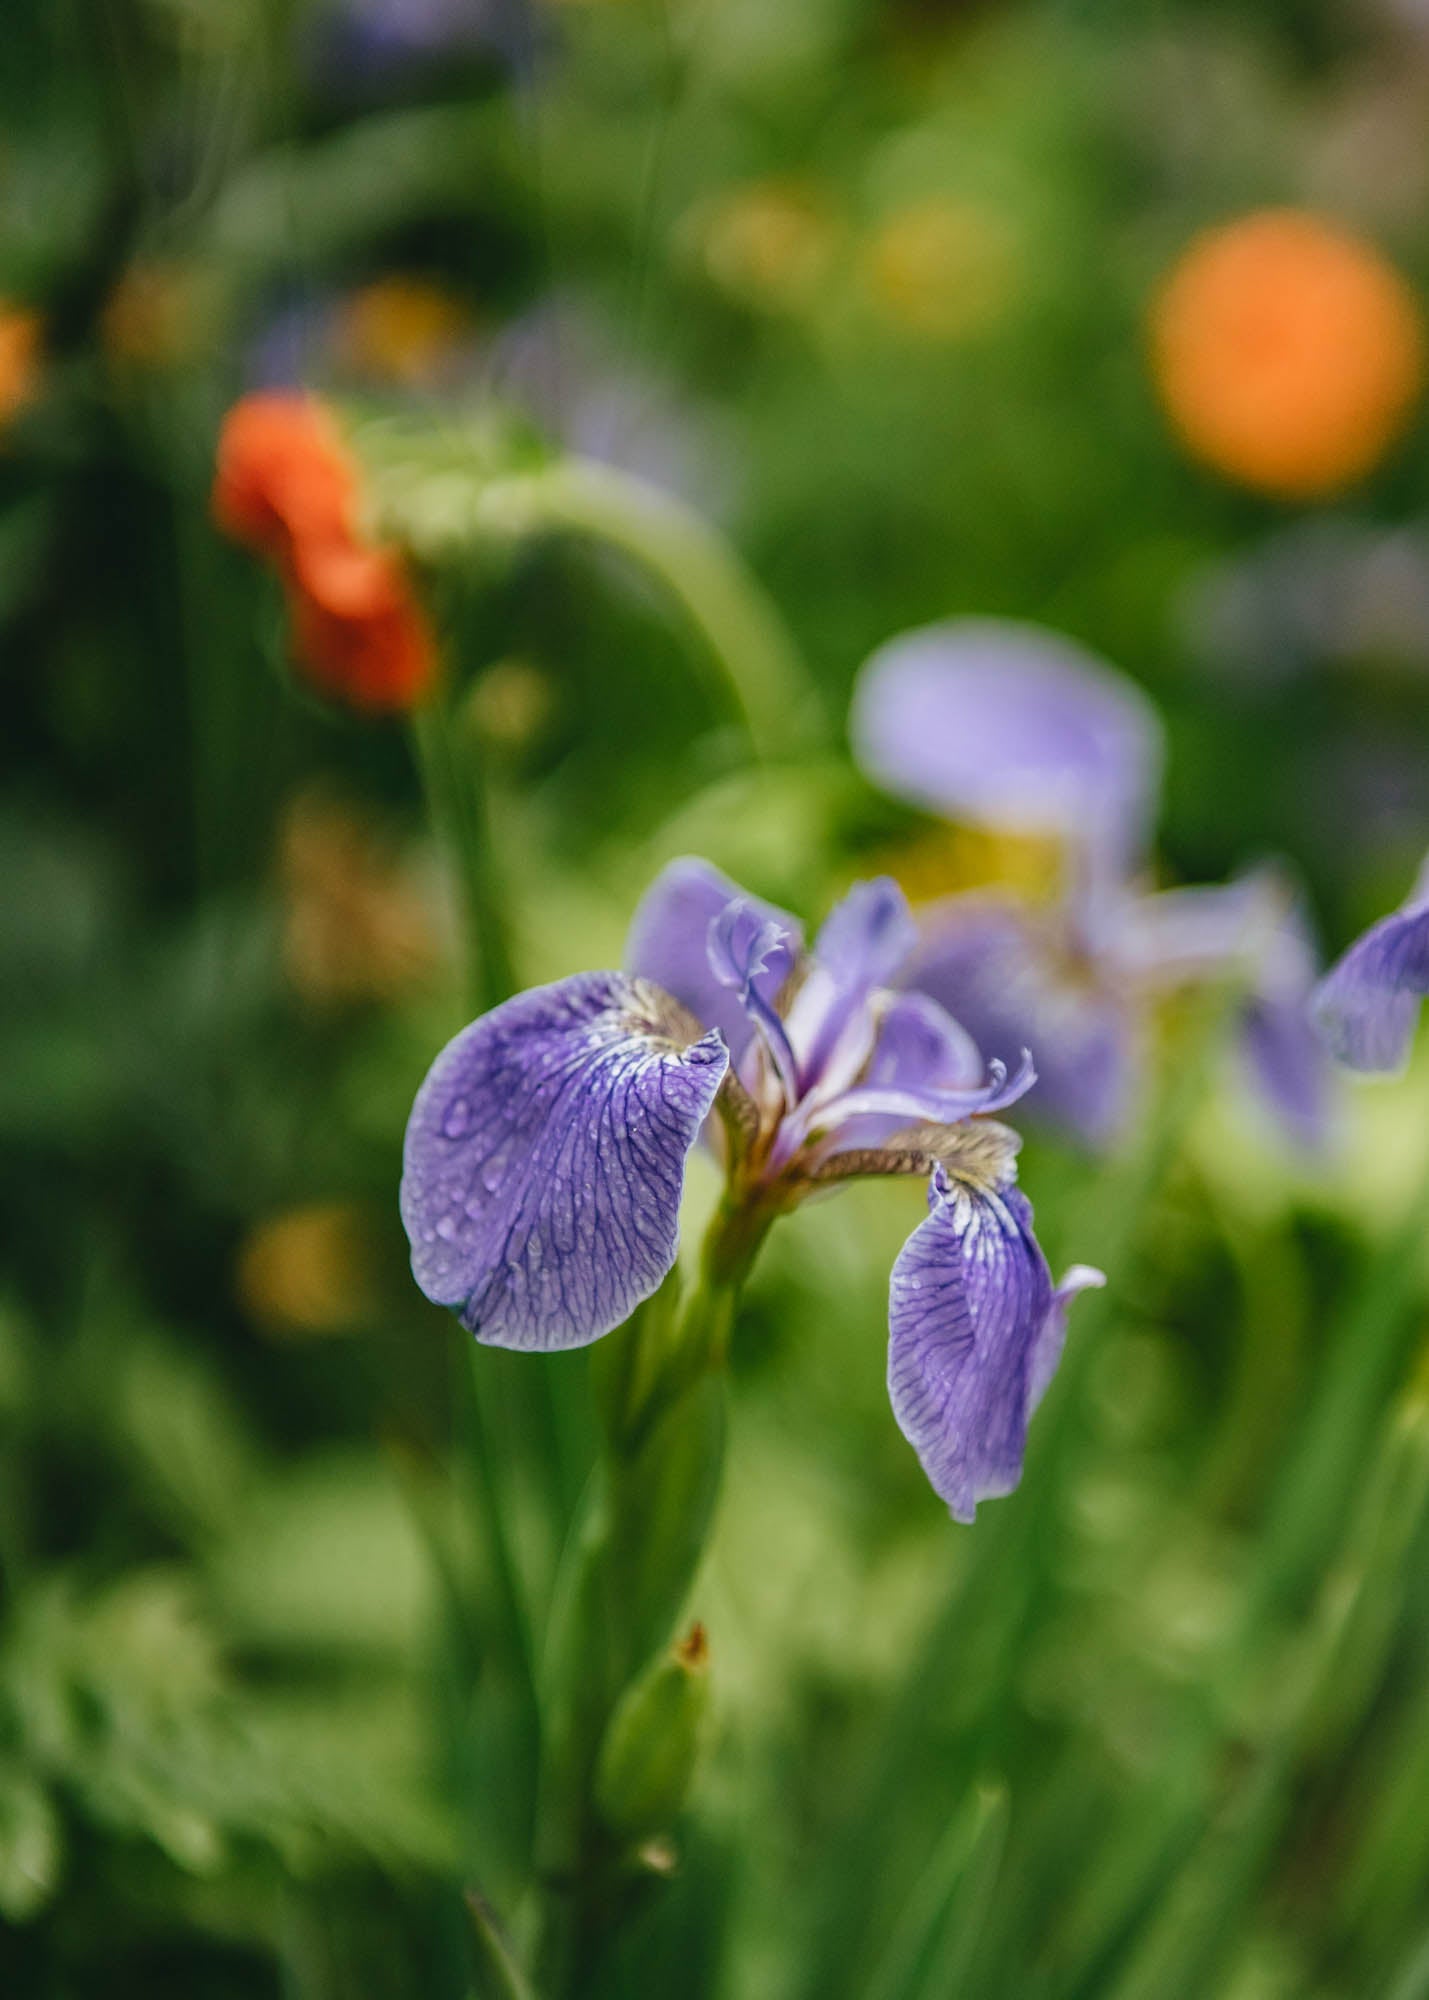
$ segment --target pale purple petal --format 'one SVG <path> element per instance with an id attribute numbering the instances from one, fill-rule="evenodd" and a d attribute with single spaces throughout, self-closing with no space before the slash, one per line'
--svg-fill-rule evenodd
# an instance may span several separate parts
<path id="1" fill-rule="evenodd" d="M 869 776 L 894 795 L 936 812 L 1004 829 L 1058 835 L 1078 842 L 1114 869 L 1134 861 L 1147 839 L 1160 776 L 1163 740 L 1156 712 L 1135 684 L 1068 639 L 1034 625 L 991 619 L 959 619 L 914 630 L 884 645 L 863 665 L 855 691 L 850 728 L 856 757 Z"/>
<path id="2" fill-rule="evenodd" d="M 656 1289 L 674 1263 L 685 1163 L 728 1067 L 728 1052 L 716 1031 L 695 1040 L 666 995 L 645 981 L 606 972 L 583 974 L 519 995 L 466 1027 L 438 1056 L 418 1093 L 406 1132 L 401 1204 L 417 1284 L 432 1301 L 455 1308 L 464 1325 L 487 1344 L 550 1350 L 584 1344 L 611 1330 Z"/>
<path id="3" fill-rule="evenodd" d="M 1227 884 L 1169 890 L 1149 896 L 1124 898 L 1103 944 L 1123 975 L 1153 989 L 1170 990 L 1188 983 L 1227 976 L 1239 970 L 1249 973 L 1270 948 L 1272 937 L 1284 919 L 1287 898 L 1283 882 L 1267 868 Z"/>
<path id="4" fill-rule="evenodd" d="M 749 901 L 742 898 L 726 905 L 710 924 L 707 949 L 711 971 L 721 986 L 736 995 L 743 1010 L 763 1041 L 783 1086 L 787 1103 L 792 1106 L 799 1094 L 798 1065 L 783 1022 L 765 994 L 770 968 L 780 966 L 788 953 L 788 932 L 778 918 L 766 917 Z"/>
<path id="5" fill-rule="evenodd" d="M 988 1062 L 997 1059 L 1014 1072 L 1024 1050 L 1030 1050 L 1038 1081 L 1025 1102 L 1029 1113 L 1095 1149 L 1109 1144 L 1124 1126 L 1142 1061 L 1141 1035 L 1132 997 L 1123 986 L 1107 984 L 1096 961 L 1076 959 L 1054 913 L 1037 914 L 991 896 L 953 897 L 927 913 L 924 942 L 906 974 L 908 984 L 933 998 L 966 1029 Z"/>
<path id="6" fill-rule="evenodd" d="M 669 992 L 706 1027 L 719 1027 L 736 1063 L 750 1039 L 753 1025 L 739 998 L 716 977 L 709 960 L 710 925 L 730 903 L 741 899 L 764 920 L 777 923 L 786 934 L 784 942 L 768 954 L 763 969 L 755 976 L 754 991 L 771 1006 L 794 966 L 803 937 L 796 918 L 746 893 L 708 862 L 688 856 L 670 863 L 657 878 L 638 905 L 627 940 L 626 963 L 630 972 L 651 980 Z"/>
<path id="7" fill-rule="evenodd" d="M 904 992 L 893 998 L 882 1012 L 875 1048 L 863 1080 L 871 1086 L 904 1089 L 920 1088 L 953 1089 L 973 1087 L 983 1079 L 985 1067 L 980 1050 L 968 1031 L 934 1000 L 924 993 Z"/>
<path id="8" fill-rule="evenodd" d="M 1324 1146 L 1330 1122 L 1331 1082 L 1324 1049 L 1307 1014 L 1306 997 L 1303 993 L 1291 1000 L 1272 995 L 1252 995 L 1242 1010 L 1239 1032 L 1242 1051 L 1256 1090 L 1290 1139 L 1307 1150 L 1318 1151 Z"/>
<path id="9" fill-rule="evenodd" d="M 1095 1279 L 1078 1271 L 1057 1294 L 1033 1232 L 1031 1207 L 1015 1187 L 995 1188 L 953 1178 L 939 1165 L 931 1176 L 928 1217 L 914 1231 L 895 1262 L 890 1289 L 889 1391 L 896 1419 L 917 1453 L 931 1483 L 957 1520 L 971 1522 L 979 1500 L 1007 1495 L 1020 1481 L 1030 1411 L 1050 1376 L 1062 1343 L 1062 1318 L 1069 1292 Z"/>
<path id="10" fill-rule="evenodd" d="M 1106 1283 L 1105 1274 L 1095 1267 L 1074 1264 L 1053 1291 L 1051 1305 L 1040 1332 L 1033 1344 L 1028 1368 L 1028 1401 L 1029 1417 L 1037 1409 L 1056 1371 L 1064 1348 L 1067 1328 L 1067 1312 L 1072 1300 L 1084 1289 L 1103 1287 Z"/>
<path id="11" fill-rule="evenodd" d="M 807 971 L 788 1015 L 788 1037 L 797 1057 L 801 1093 L 817 1092 L 825 1097 L 847 1088 L 860 1075 L 872 1054 L 877 1023 L 869 1002 L 875 991 L 891 986 L 917 944 L 918 931 L 902 888 L 889 877 L 857 883 L 831 912 L 819 932 Z"/>
<path id="12" fill-rule="evenodd" d="M 1429 900 L 1418 900 L 1377 922 L 1346 952 L 1316 989 L 1312 1001 L 1312 1018 L 1334 1056 L 1349 1067 L 1363 1071 L 1396 1071 L 1406 1062 L 1422 998 L 1429 990 Z"/>

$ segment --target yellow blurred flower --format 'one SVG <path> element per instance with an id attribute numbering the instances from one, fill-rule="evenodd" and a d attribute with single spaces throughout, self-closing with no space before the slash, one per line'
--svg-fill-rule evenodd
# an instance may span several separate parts
<path id="1" fill-rule="evenodd" d="M 372 1316 L 375 1287 L 370 1248 L 370 1220 L 358 1203 L 334 1201 L 303 1205 L 258 1223 L 242 1244 L 237 1261 L 236 1284 L 239 1300 L 252 1319 L 271 1332 L 289 1335 L 316 1336 L 352 1330 Z"/>
<path id="2" fill-rule="evenodd" d="M 0 428 L 4 427 L 22 406 L 32 398 L 38 388 L 41 365 L 41 323 L 37 314 L 0 300 Z"/>
<path id="3" fill-rule="evenodd" d="M 827 202 L 815 187 L 795 180 L 764 180 L 731 188 L 697 210 L 687 225 L 706 273 L 721 290 L 765 310 L 799 312 L 808 306 L 831 267 L 840 231 Z"/>
<path id="4" fill-rule="evenodd" d="M 524 751 L 540 738 L 556 708 L 556 695 L 550 674 L 529 660 L 513 657 L 496 661 L 478 677 L 467 700 L 467 712 L 485 742 L 507 753 Z"/>
<path id="5" fill-rule="evenodd" d="M 950 895 L 995 885 L 1009 890 L 1029 903 L 1052 902 L 1063 887 L 1064 856 L 1058 840 L 940 823 L 929 826 L 906 841 L 859 859 L 858 876 L 887 873 L 897 880 L 913 905 L 927 904 Z"/>
<path id="6" fill-rule="evenodd" d="M 440 287 L 420 278 L 390 275 L 353 292 L 340 307 L 334 334 L 334 349 L 339 365 L 355 373 L 408 388 L 433 387 L 450 370 L 464 336 L 472 329 L 471 315 L 461 301 Z"/>
<path id="7" fill-rule="evenodd" d="M 394 998 L 422 984 L 439 958 L 436 920 L 430 899 L 411 867 L 393 856 L 362 816 L 346 804 L 307 791 L 290 804 L 279 835 L 279 874 L 283 913 L 282 944 L 288 974 L 303 996 L 318 1006 Z"/>
<path id="8" fill-rule="evenodd" d="M 1308 498 L 1336 490 L 1372 469 L 1404 427 L 1424 381 L 1425 340 L 1422 310 L 1403 279 L 1372 245 L 1311 213 L 1286 209 L 1257 212 L 1194 239 L 1153 300 L 1150 329 L 1153 370 L 1165 407 L 1189 451 L 1218 470 L 1254 488 L 1291 498 Z"/>
<path id="9" fill-rule="evenodd" d="M 106 349 L 116 360 L 144 367 L 164 367 L 195 351 L 200 331 L 193 275 L 177 266 L 150 262 L 133 264 L 120 278 L 104 306 L 100 328 Z"/>
<path id="10" fill-rule="evenodd" d="M 969 203 L 934 195 L 897 209 L 880 224 L 864 250 L 864 277 L 869 294 L 884 316 L 901 330 L 927 340 L 951 340 L 980 330 L 998 319 L 1012 295 L 1013 269 L 1010 243 L 997 218 Z"/>

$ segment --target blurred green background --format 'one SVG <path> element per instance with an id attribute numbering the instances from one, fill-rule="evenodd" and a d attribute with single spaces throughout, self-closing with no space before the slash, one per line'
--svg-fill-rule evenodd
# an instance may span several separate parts
<path id="1" fill-rule="evenodd" d="M 1271 853 L 1295 865 L 1329 951 L 1403 895 L 1429 835 L 1429 456 L 1417 402 L 1371 467 L 1306 498 L 1267 496 L 1188 453 L 1162 408 L 1146 328 L 1158 286 L 1198 230 L 1270 204 L 1309 208 L 1377 248 L 1422 306 L 1429 283 L 1429 16 L 1411 0 L 1078 6 L 895 0 L 8 0 L 0 47 L 0 629 L 7 693 L 0 855 L 4 1269 L 0 1297 L 0 1988 L 15 1995 L 436 1996 L 470 1990 L 462 1888 L 517 1899 L 525 1791 L 512 1757 L 511 1689 L 490 1662 L 459 1333 L 411 1287 L 395 1200 L 404 1116 L 432 1053 L 464 1017 L 451 890 L 428 836 L 407 732 L 325 709 L 290 676 L 274 584 L 209 525 L 214 437 L 244 391 L 293 381 L 433 431 L 497 400 L 528 435 L 644 474 L 726 533 L 784 615 L 822 699 L 758 768 L 691 633 L 633 565 L 573 536 L 485 547 L 427 582 L 463 725 L 481 751 L 522 981 L 618 961 L 628 911 L 659 860 L 693 850 L 812 918 L 855 873 L 891 866 L 914 890 L 974 880 L 979 852 L 875 793 L 848 762 L 843 719 L 859 662 L 890 634 L 959 611 L 1030 617 L 1077 636 L 1142 682 L 1167 718 L 1164 880 L 1216 880 Z M 1114 1281 L 1067 1407 L 1018 1496 L 953 1529 L 889 1418 L 883 1382 L 887 1269 L 918 1208 L 908 1188 L 863 1188 L 800 1216 L 772 1245 L 737 1335 L 734 1453 L 717 1544 L 696 1603 L 711 1633 L 717 1723 L 698 1804 L 601 1994 L 880 2000 L 1410 2000 L 1429 1993 L 1429 1395 L 1423 1371 L 1429 1074 L 1345 1095 L 1327 1156 L 1295 1159 L 1182 1020 L 1138 1136 L 1105 1163 L 1031 1140 L 1022 1173 L 1053 1261 L 1106 1261 Z M 508 1415 L 489 1444 L 539 1608 L 593 1450 L 582 1354 L 536 1362 L 480 1356 Z"/>

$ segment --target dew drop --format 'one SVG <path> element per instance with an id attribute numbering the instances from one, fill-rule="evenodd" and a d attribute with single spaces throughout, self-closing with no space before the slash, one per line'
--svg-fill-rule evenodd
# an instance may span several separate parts
<path id="1" fill-rule="evenodd" d="M 459 1097 L 450 1105 L 442 1124 L 442 1132 L 445 1137 L 453 1140 L 461 1138 L 469 1130 L 471 1119 L 471 1105 L 465 1097 Z"/>

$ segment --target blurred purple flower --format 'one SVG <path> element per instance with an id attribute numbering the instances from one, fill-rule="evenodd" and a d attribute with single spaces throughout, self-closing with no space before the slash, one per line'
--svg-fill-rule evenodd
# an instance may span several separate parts
<path id="1" fill-rule="evenodd" d="M 485 367 L 485 387 L 499 400 L 519 405 L 552 441 L 571 454 L 595 459 L 646 479 L 718 518 L 728 510 L 734 486 L 731 454 L 706 417 L 694 409 L 687 394 L 653 368 L 633 363 L 590 305 L 571 294 L 558 291 L 512 322 L 494 342 Z"/>
<path id="2" fill-rule="evenodd" d="M 890 1296 L 889 1388 L 896 1417 L 955 1518 L 972 1520 L 978 1500 L 1009 1492 L 1019 1480 L 1028 1419 L 1057 1362 L 1067 1298 L 1101 1276 L 1080 1266 L 1054 1289 L 1016 1178 L 1017 1136 L 986 1116 L 1014 1102 L 1032 1083 L 1030 1064 L 984 1066 L 968 1035 L 925 995 L 897 990 L 917 935 L 902 892 L 889 880 L 861 883 L 831 912 L 810 952 L 793 917 L 745 895 L 707 863 L 683 859 L 663 871 L 632 923 L 628 973 L 587 973 L 517 997 L 470 1025 L 437 1058 L 415 1101 L 406 1140 L 401 1204 L 418 1285 L 485 1342 L 535 1350 L 584 1344 L 613 1329 L 673 1266 L 685 1162 L 705 1123 L 727 1170 L 726 1204 L 746 1218 L 752 1238 L 810 1194 L 860 1176 L 914 1174 L 929 1178 L 929 1212 L 895 1263 Z"/>
<path id="3" fill-rule="evenodd" d="M 1405 1065 L 1423 997 L 1429 992 L 1429 862 L 1427 858 L 1411 895 L 1400 909 L 1376 923 L 1345 952 L 1315 990 L 1311 1009 L 1316 1024 L 1335 1057 L 1353 1069 L 1370 1072 L 1397 1071 Z"/>
<path id="4" fill-rule="evenodd" d="M 338 0 L 322 10 L 308 28 L 307 55 L 312 72 L 330 81 L 366 87 L 385 84 L 448 61 L 481 54 L 495 55 L 512 67 L 525 67 L 535 51 L 536 25 L 530 0 Z"/>
<path id="5" fill-rule="evenodd" d="M 1062 899 L 1041 909 L 994 890 L 950 897 L 928 910 L 907 979 L 959 1020 L 989 1059 L 1030 1047 L 1039 1077 L 1028 1107 L 1093 1148 L 1108 1145 L 1124 1125 L 1140 1085 L 1153 1002 L 1165 992 L 1229 978 L 1242 980 L 1241 1047 L 1261 1094 L 1297 1143 L 1320 1143 L 1328 1114 L 1328 1079 L 1304 1009 L 1314 974 L 1313 953 L 1293 901 L 1266 870 L 1224 887 L 1143 894 L 1132 883 L 1149 841 L 1163 756 L 1156 712 L 1132 683 L 1070 642 L 1028 625 L 966 619 L 926 628 L 892 641 L 866 662 L 855 691 L 851 727 L 857 760 L 888 790 L 917 804 L 999 829 L 1059 836 L 1068 867 Z"/>
<path id="6" fill-rule="evenodd" d="M 1221 562 L 1193 579 L 1182 604 L 1182 621 L 1190 651 L 1210 669 L 1235 675 L 1237 682 L 1255 689 L 1281 684 L 1323 663 L 1373 659 L 1422 673 L 1429 664 L 1429 539 L 1415 526 L 1389 530 L 1349 518 L 1331 517 L 1299 522 L 1275 532 L 1248 554 Z"/>

